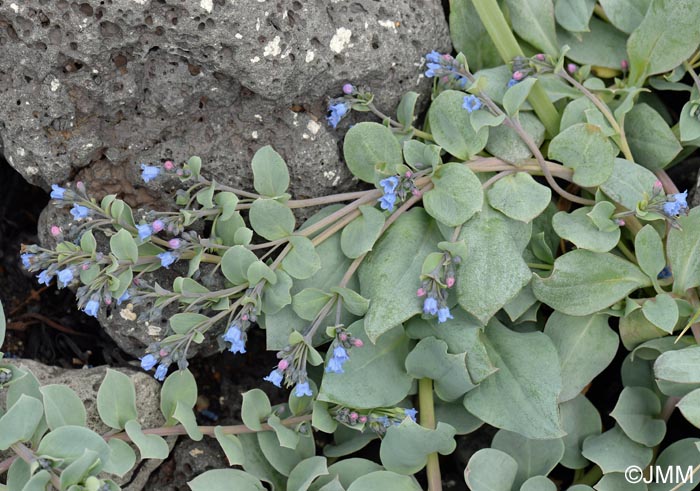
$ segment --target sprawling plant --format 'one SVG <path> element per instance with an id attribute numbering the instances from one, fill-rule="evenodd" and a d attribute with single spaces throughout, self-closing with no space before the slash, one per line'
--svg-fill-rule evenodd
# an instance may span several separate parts
<path id="1" fill-rule="evenodd" d="M 541 52 L 523 53 L 495 0 L 452 1 L 451 25 L 459 56 L 429 52 L 424 76 L 434 79 L 433 97 L 423 126 L 416 128 L 416 93 L 405 94 L 393 118 L 376 107 L 371 91 L 348 83 L 330 103 L 328 122 L 335 129 L 352 110 L 373 113 L 382 121 L 352 125 L 344 140 L 347 168 L 370 189 L 311 199 L 292 200 L 286 163 L 269 145 L 253 157 L 254 193 L 208 180 L 200 159 L 141 166 L 143 181 L 168 180 L 180 183 L 170 211 L 133 210 L 114 194 L 95 201 L 82 183 L 53 187 L 54 204 L 69 209 L 73 219 L 66 227 L 51 226 L 57 247 L 25 246 L 21 260 L 43 283 L 77 287 L 77 306 L 93 317 L 108 308 L 163 336 L 146 349 L 140 365 L 163 381 L 161 405 L 166 427 L 140 428 L 133 387 L 127 375 L 109 369 L 98 395 L 99 415 L 112 430 L 102 436 L 85 427 L 85 408 L 71 389 L 60 386 L 41 387 L 33 375 L 6 363 L 0 371 L 7 402 L 0 424 L 0 448 L 16 455 L 0 464 L 10 490 L 56 489 L 73 491 L 119 489 L 110 476 L 124 476 L 140 459 L 167 457 L 166 435 L 216 438 L 234 469 L 210 470 L 188 484 L 194 490 L 263 490 L 263 481 L 274 489 L 294 491 L 406 491 L 422 489 L 413 475 L 424 470 L 429 491 L 441 489 L 438 455 L 455 452 L 455 435 L 469 434 L 485 423 L 499 429 L 489 448 L 478 450 L 465 465 L 465 480 L 472 491 L 557 490 L 548 474 L 559 465 L 559 484 L 571 490 L 669 489 L 658 484 L 630 486 L 628 470 L 675 464 L 699 469 L 698 437 L 665 442 L 667 420 L 677 407 L 691 424 L 700 427 L 700 213 L 689 205 L 664 170 L 700 146 L 698 80 L 700 5 L 691 0 L 636 2 L 642 11 L 622 10 L 626 2 L 505 1 L 516 35 Z M 196 425 L 196 382 L 187 367 L 194 346 L 215 338 L 222 350 L 245 354 L 248 331 L 260 327 L 279 361 L 261 383 L 290 388 L 289 402 L 273 406 L 261 388 L 243 394 L 242 425 L 206 427 Z M 622 391 L 611 415 L 615 425 L 603 428 L 599 411 L 585 396 L 588 388 L 618 353 L 620 340 L 628 353 L 622 365 Z M 669 127 L 670 116 L 653 89 L 691 92 L 677 125 Z M 381 463 L 346 457 L 379 438 Z M 332 434 L 333 441 L 318 456 L 313 432 Z M 321 208 L 298 228 L 293 209 Z M 179 276 L 165 285 L 155 271 L 172 268 Z M 693 489 L 688 482 L 672 489 Z M 694 85 L 682 83 L 688 73 Z"/>

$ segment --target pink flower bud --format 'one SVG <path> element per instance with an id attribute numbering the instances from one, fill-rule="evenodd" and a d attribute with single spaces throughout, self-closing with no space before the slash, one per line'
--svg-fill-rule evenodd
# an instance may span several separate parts
<path id="1" fill-rule="evenodd" d="M 183 175 L 183 171 L 182 169 L 178 169 L 176 172 L 176 175 L 181 176 Z"/>
<path id="2" fill-rule="evenodd" d="M 176 238 L 175 238 L 168 240 L 168 244 L 170 248 L 175 249 L 179 248 L 181 243 L 180 244 L 180 240 Z"/>
<path id="3" fill-rule="evenodd" d="M 447 278 L 446 283 L 448 288 L 450 288 L 454 286 L 455 282 L 455 278 L 451 276 Z"/>
<path id="4" fill-rule="evenodd" d="M 248 321 L 249 317 L 247 314 L 243 314 L 241 318 L 244 321 Z"/>
<path id="5" fill-rule="evenodd" d="M 657 180 L 654 184 L 653 189 L 654 187 L 654 192 L 659 192 L 663 190 L 663 185 L 661 181 L 659 180 Z"/>
<path id="6" fill-rule="evenodd" d="M 623 71 L 627 71 L 629 67 L 629 65 L 628 61 L 623 59 L 620 64 L 621 67 Z"/>
<path id="7" fill-rule="evenodd" d="M 367 416 L 363 416 L 365 415 L 359 417 L 359 422 L 363 424 L 367 422 Z"/>
<path id="8" fill-rule="evenodd" d="M 354 346 L 358 348 L 361 348 L 363 345 L 363 341 L 360 339 L 355 339 L 353 342 Z"/>
<path id="9" fill-rule="evenodd" d="M 281 371 L 283 371 L 287 369 L 289 365 L 289 363 L 286 359 L 282 359 L 279 363 L 278 365 L 278 369 Z"/>
<path id="10" fill-rule="evenodd" d="M 407 178 L 411 178 L 413 174 L 410 170 L 405 172 L 405 177 Z"/>
<path id="11" fill-rule="evenodd" d="M 347 334 L 346 333 L 342 333 L 339 335 L 339 339 L 342 341 L 346 341 L 348 338 Z"/>
<path id="12" fill-rule="evenodd" d="M 412 195 L 416 197 L 420 197 L 421 195 L 421 191 L 419 189 L 415 188 L 411 190 L 412 194 Z"/>
<path id="13" fill-rule="evenodd" d="M 50 227 L 50 232 L 53 237 L 57 236 L 61 234 L 61 230 L 59 226 L 54 225 Z"/>
<path id="14" fill-rule="evenodd" d="M 418 297 L 421 297 L 426 295 L 426 292 L 424 288 L 419 288 L 416 293 Z"/>
<path id="15" fill-rule="evenodd" d="M 164 165 L 165 170 L 170 171 L 174 168 L 174 163 L 171 161 L 169 160 L 165 162 Z"/>
<path id="16" fill-rule="evenodd" d="M 567 69 L 568 73 L 573 75 L 578 69 L 577 65 L 573 63 L 569 63 L 567 66 Z"/>
<path id="17" fill-rule="evenodd" d="M 349 415 L 349 417 L 351 421 L 355 421 L 357 420 L 359 416 L 358 413 L 354 412 L 351 412 Z"/>
<path id="18" fill-rule="evenodd" d="M 77 181 L 76 185 L 77 189 L 81 191 L 81 192 L 85 192 L 85 188 L 86 190 L 84 183 L 81 181 Z"/>
<path id="19" fill-rule="evenodd" d="M 622 226 L 621 227 L 625 225 L 625 221 L 622 219 L 615 219 L 615 222 L 618 226 Z"/>
<path id="20" fill-rule="evenodd" d="M 441 78 L 441 80 L 443 84 L 447 84 L 449 81 L 449 77 L 447 76 L 445 76 Z"/>
<path id="21" fill-rule="evenodd" d="M 81 269 L 84 271 L 88 270 L 90 267 L 89 263 L 85 263 L 81 265 Z"/>
<path id="22" fill-rule="evenodd" d="M 541 53 L 540 53 L 535 56 L 535 58 L 539 61 L 545 61 L 545 55 Z"/>
<path id="23" fill-rule="evenodd" d="M 164 225 L 163 221 L 159 220 L 155 220 L 152 224 L 152 228 L 155 233 L 159 232 L 163 230 L 165 225 Z"/>
<path id="24" fill-rule="evenodd" d="M 524 77 L 524 74 L 520 71 L 516 71 L 512 74 L 512 78 L 517 81 L 521 81 Z"/>
<path id="25" fill-rule="evenodd" d="M 345 84 L 344 84 L 342 88 L 343 93 L 347 95 L 351 95 L 354 91 L 355 89 L 353 85 L 349 83 Z"/>
<path id="26" fill-rule="evenodd" d="M 165 349 L 161 349 L 159 352 L 160 357 L 164 357 L 168 355 L 168 351 Z"/>
<path id="27" fill-rule="evenodd" d="M 104 301 L 106 305 L 111 305 L 112 301 L 111 297 L 105 297 Z"/>

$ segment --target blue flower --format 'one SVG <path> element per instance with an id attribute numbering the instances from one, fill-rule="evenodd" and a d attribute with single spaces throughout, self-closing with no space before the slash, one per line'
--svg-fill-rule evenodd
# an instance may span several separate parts
<path id="1" fill-rule="evenodd" d="M 333 356 L 329 359 L 328 364 L 326 368 L 326 372 L 333 373 L 344 373 L 343 369 L 343 365 L 349 358 L 346 349 L 342 346 L 339 345 L 334 348 L 333 352 Z"/>
<path id="2" fill-rule="evenodd" d="M 47 272 L 49 271 L 45 270 L 41 271 L 39 275 L 37 275 L 38 280 L 40 284 L 43 284 L 47 286 L 51 283 L 52 275 Z"/>
<path id="3" fill-rule="evenodd" d="M 441 323 L 445 322 L 449 319 L 453 319 L 453 316 L 452 316 L 448 307 L 443 307 L 439 309 L 438 308 L 437 314 L 438 318 L 438 322 Z"/>
<path id="4" fill-rule="evenodd" d="M 60 200 L 64 199 L 64 194 L 66 190 L 66 189 L 61 187 L 56 184 L 52 184 L 52 190 L 50 196 L 53 199 Z"/>
<path id="5" fill-rule="evenodd" d="M 394 193 L 399 183 L 399 178 L 396 176 L 391 176 L 380 181 L 379 184 L 383 189 L 385 193 L 390 194 Z"/>
<path id="6" fill-rule="evenodd" d="M 310 398 L 313 394 L 309 386 L 309 382 L 300 382 L 302 383 L 298 383 L 295 387 L 295 396 L 298 397 L 309 396 Z"/>
<path id="7" fill-rule="evenodd" d="M 141 368 L 146 371 L 150 371 L 157 363 L 157 358 L 152 354 L 148 354 L 141 358 Z"/>
<path id="8" fill-rule="evenodd" d="M 518 81 L 514 79 L 511 78 L 508 83 L 507 86 L 507 88 L 511 88 L 513 86 L 518 83 Z"/>
<path id="9" fill-rule="evenodd" d="M 473 95 L 464 96 L 462 107 L 467 110 L 468 113 L 472 113 L 474 111 L 479 110 L 482 106 L 482 102 L 477 96 Z"/>
<path id="10" fill-rule="evenodd" d="M 391 424 L 391 423 L 388 417 L 386 416 L 381 416 L 376 418 L 376 421 L 386 428 L 388 428 Z"/>
<path id="11" fill-rule="evenodd" d="M 381 209 L 390 211 L 391 213 L 394 209 L 394 207 L 397 197 L 394 193 L 390 193 L 385 194 L 378 200 L 380 204 Z"/>
<path id="12" fill-rule="evenodd" d="M 77 220 L 79 219 L 86 218 L 89 214 L 90 210 L 86 207 L 75 203 L 70 211 L 71 215 Z"/>
<path id="13" fill-rule="evenodd" d="M 415 422 L 416 420 L 416 416 L 418 412 L 415 408 L 412 408 L 408 409 L 404 409 L 404 411 L 405 415 L 409 417 Z"/>
<path id="14" fill-rule="evenodd" d="M 124 292 L 116 301 L 117 305 L 121 305 L 122 303 L 130 298 L 129 292 L 128 291 L 124 291 Z"/>
<path id="15" fill-rule="evenodd" d="M 158 256 L 156 257 L 160 258 L 161 264 L 161 266 L 167 269 L 170 265 L 174 263 L 176 259 L 176 256 L 170 252 L 164 252 L 156 255 Z"/>
<path id="16" fill-rule="evenodd" d="M 168 366 L 164 364 L 160 364 L 156 370 L 154 377 L 157 380 L 161 381 L 165 380 L 168 370 Z"/>
<path id="17" fill-rule="evenodd" d="M 153 231 L 151 225 L 147 224 L 141 224 L 136 226 L 138 233 L 138 235 L 141 240 L 145 240 L 147 238 L 152 235 Z"/>
<path id="18" fill-rule="evenodd" d="M 31 260 L 34 256 L 34 254 L 25 253 L 21 255 L 21 257 L 22 263 L 24 268 L 28 270 L 31 266 Z"/>
<path id="19" fill-rule="evenodd" d="M 431 78 L 436 76 L 443 67 L 441 64 L 437 63 L 426 63 L 428 68 L 424 74 L 427 78 Z"/>
<path id="20" fill-rule="evenodd" d="M 245 340 L 242 332 L 240 328 L 237 324 L 232 324 L 225 333 L 223 337 L 224 341 L 231 343 L 229 351 L 235 354 L 238 353 L 246 353 L 245 346 Z"/>
<path id="21" fill-rule="evenodd" d="M 158 176 L 160 172 L 160 168 L 155 166 L 149 166 L 145 164 L 141 164 L 142 173 L 141 176 L 143 180 L 147 183 L 154 179 Z"/>
<path id="22" fill-rule="evenodd" d="M 327 116 L 327 123 L 335 129 L 341 120 L 347 113 L 350 105 L 346 102 L 339 102 L 341 103 L 331 104 L 328 109 L 329 113 Z"/>
<path id="23" fill-rule="evenodd" d="M 283 375 L 279 370 L 275 369 L 271 371 L 269 375 L 263 378 L 263 380 L 270 382 L 277 387 L 281 387 L 281 383 L 283 379 Z"/>
<path id="24" fill-rule="evenodd" d="M 670 217 L 676 217 L 686 210 L 688 207 L 686 199 L 687 197 L 687 191 L 682 192 L 684 193 L 679 193 L 667 196 L 669 200 L 663 204 L 663 210 L 666 215 Z"/>
<path id="25" fill-rule="evenodd" d="M 657 276 L 658 279 L 665 279 L 669 278 L 673 275 L 669 266 L 665 266 Z"/>
<path id="26" fill-rule="evenodd" d="M 432 63 L 439 63 L 442 56 L 442 54 L 434 50 L 431 51 L 431 52 L 425 55 L 427 62 Z"/>
<path id="27" fill-rule="evenodd" d="M 438 305 L 437 301 L 434 297 L 430 297 L 430 296 L 425 299 L 423 307 L 423 313 L 431 315 L 436 315 L 438 312 Z"/>
<path id="28" fill-rule="evenodd" d="M 92 300 L 88 301 L 83 310 L 87 314 L 94 317 L 97 317 L 98 312 L 99 308 L 100 305 L 98 300 Z"/>
<path id="29" fill-rule="evenodd" d="M 57 272 L 58 280 L 61 284 L 66 285 L 67 285 L 73 280 L 74 276 L 73 272 L 70 268 L 66 268 Z"/>

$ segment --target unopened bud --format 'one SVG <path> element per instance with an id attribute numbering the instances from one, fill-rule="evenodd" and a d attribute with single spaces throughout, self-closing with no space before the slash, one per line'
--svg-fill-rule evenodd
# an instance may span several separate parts
<path id="1" fill-rule="evenodd" d="M 355 89 L 353 85 L 349 83 L 343 85 L 342 90 L 344 94 L 349 95 L 353 94 L 353 93 Z"/>
<path id="2" fill-rule="evenodd" d="M 164 165 L 165 170 L 170 171 L 174 168 L 174 165 L 172 161 L 169 160 L 165 162 Z"/>
<path id="3" fill-rule="evenodd" d="M 57 236 L 61 234 L 61 230 L 59 226 L 54 225 L 50 227 L 50 232 L 53 237 Z"/>
<path id="4" fill-rule="evenodd" d="M 545 61 L 545 55 L 541 53 L 540 53 L 535 56 L 535 58 L 539 61 Z"/>
<path id="5" fill-rule="evenodd" d="M 175 238 L 174 238 L 168 241 L 169 248 L 175 249 L 179 248 L 181 244 L 179 239 Z"/>
<path id="6" fill-rule="evenodd" d="M 567 65 L 567 69 L 568 73 L 573 75 L 578 69 L 577 65 L 572 63 L 570 63 Z"/>
<path id="7" fill-rule="evenodd" d="M 415 188 L 411 190 L 412 194 L 412 195 L 416 197 L 420 197 L 421 195 L 421 191 L 419 189 Z"/>
<path id="8" fill-rule="evenodd" d="M 426 295 L 426 292 L 424 288 L 419 288 L 416 293 L 418 297 L 422 297 Z"/>
<path id="9" fill-rule="evenodd" d="M 367 422 L 367 416 L 363 416 L 365 415 L 359 417 L 359 422 L 363 424 Z"/>
<path id="10" fill-rule="evenodd" d="M 455 278 L 451 276 L 447 278 L 446 283 L 448 288 L 450 288 L 454 286 L 455 282 Z"/>
<path id="11" fill-rule="evenodd" d="M 162 220 L 155 220 L 152 224 L 152 228 L 155 233 L 159 232 L 163 230 L 165 226 Z"/>
<path id="12" fill-rule="evenodd" d="M 629 67 L 629 64 L 627 60 L 623 59 L 620 64 L 621 67 L 623 71 L 627 71 Z"/>
<path id="13" fill-rule="evenodd" d="M 521 81 L 524 77 L 524 76 L 523 72 L 519 71 L 515 71 L 512 75 L 512 78 L 517 81 Z"/>
<path id="14" fill-rule="evenodd" d="M 279 363 L 278 365 L 278 369 L 281 371 L 283 371 L 287 369 L 289 365 L 289 363 L 286 359 L 282 359 Z"/>
<path id="15" fill-rule="evenodd" d="M 355 339 L 353 342 L 354 346 L 358 348 L 361 348 L 363 345 L 363 341 L 360 339 Z"/>
<path id="16" fill-rule="evenodd" d="M 348 338 L 347 334 L 346 333 L 342 333 L 339 335 L 339 339 L 342 341 L 346 341 Z"/>

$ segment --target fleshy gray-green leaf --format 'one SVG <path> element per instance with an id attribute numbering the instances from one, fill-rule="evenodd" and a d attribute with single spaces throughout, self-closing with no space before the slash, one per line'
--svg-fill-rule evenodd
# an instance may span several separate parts
<path id="1" fill-rule="evenodd" d="M 340 245 L 343 252 L 347 257 L 354 259 L 367 252 L 371 251 L 380 234 L 385 222 L 384 214 L 373 206 L 366 205 L 359 207 L 361 214 L 346 226 L 342 229 Z"/>
<path id="2" fill-rule="evenodd" d="M 486 146 L 486 150 L 491 154 L 503 160 L 516 164 L 532 156 L 531 150 L 518 134 L 511 128 L 502 124 L 497 124 L 489 130 L 489 137 Z M 536 146 L 538 147 L 543 143 L 545 135 L 545 130 L 544 126 L 535 115 L 529 112 L 521 112 L 518 116 L 521 125 L 525 131 L 531 138 Z M 474 121 L 475 115 L 480 113 L 485 114 L 490 114 L 483 111 L 472 113 L 472 124 Z"/>
<path id="3" fill-rule="evenodd" d="M 320 257 L 316 251 L 313 244 L 310 239 L 300 236 L 291 236 L 289 239 L 291 249 L 284 258 L 282 262 L 282 268 L 294 278 L 299 279 L 307 279 L 314 275 L 321 267 L 321 262 Z"/>
<path id="4" fill-rule="evenodd" d="M 555 483 L 548 478 L 544 476 L 540 475 L 541 476 L 534 476 L 529 479 L 521 486 L 520 491 L 557 491 L 557 487 Z"/>
<path id="5" fill-rule="evenodd" d="M 253 182 L 255 190 L 261 195 L 271 197 L 276 197 L 284 194 L 289 186 L 289 175 L 286 163 L 282 158 L 271 146 L 267 145 L 257 150 L 252 160 Z"/>
<path id="6" fill-rule="evenodd" d="M 616 405 L 611 415 L 629 438 L 648 447 L 654 447 L 662 441 L 666 433 L 666 424 L 660 416 L 661 410 L 661 402 L 655 393 L 645 387 L 625 387 L 620 394 Z"/>
<path id="7" fill-rule="evenodd" d="M 562 390 L 559 396 L 559 401 L 563 402 L 575 398 L 583 388 L 605 369 L 613 361 L 619 345 L 618 335 L 608 326 L 608 316 L 601 314 L 595 314 L 582 317 L 573 317 L 555 311 L 548 319 L 544 332 L 552 341 L 557 350 L 561 364 L 562 382 Z"/>
<path id="8" fill-rule="evenodd" d="M 484 127 L 475 133 L 470 121 L 470 113 L 462 107 L 465 94 L 459 91 L 448 90 L 441 93 L 433 102 L 429 110 L 429 122 L 432 134 L 437 144 L 456 157 L 465 160 L 481 151 L 485 146 L 488 139 L 489 127 Z"/>
<path id="9" fill-rule="evenodd" d="M 538 183 L 528 173 L 520 172 L 513 175 L 509 175 L 497 181 L 487 192 L 490 205 L 507 216 L 527 223 L 531 221 L 545 210 L 551 199 L 551 189 Z"/>
<path id="10" fill-rule="evenodd" d="M 241 418 L 243 422 L 248 428 L 258 431 L 262 429 L 261 421 L 265 421 L 271 412 L 271 407 L 270 402 L 266 394 L 261 389 L 253 389 L 242 394 L 243 398 L 241 414 Z"/>
<path id="11" fill-rule="evenodd" d="M 459 239 L 465 241 L 468 251 L 467 257 L 463 259 L 458 270 L 456 280 L 457 296 L 460 306 L 486 324 L 493 315 L 519 293 L 522 288 L 530 281 L 531 273 L 521 254 L 530 239 L 531 226 L 510 219 L 486 206 L 483 211 L 463 225 Z"/>
<path id="12" fill-rule="evenodd" d="M 559 360 L 555 347 L 547 336 L 540 332 L 526 333 L 515 333 L 493 319 L 486 328 L 484 340 L 489 357 L 498 370 L 487 378 L 476 388 L 466 394 L 464 403 L 467 410 L 489 424 L 518 433 L 529 438 L 540 439 L 550 439 L 563 437 L 557 405 L 557 398 L 561 389 L 561 377 Z M 512 407 L 517 407 L 518 411 L 513 411 Z"/>
<path id="13" fill-rule="evenodd" d="M 370 306 L 365 318 L 365 329 L 370 340 L 374 342 L 385 332 L 421 312 L 421 303 L 415 292 L 420 286 L 420 277 L 423 260 L 428 254 L 437 250 L 437 244 L 442 238 L 434 221 L 420 208 L 415 208 L 400 216 L 376 243 L 372 251 L 363 262 L 359 269 L 360 292 L 363 297 L 371 299 Z"/>
<path id="14" fill-rule="evenodd" d="M 582 1 L 576 0 L 557 0 L 555 4 L 555 17 L 559 25 L 572 32 L 585 32 L 589 30 L 588 25 L 596 3 L 595 0 L 586 0 Z"/>
<path id="15" fill-rule="evenodd" d="M 668 294 L 659 294 L 654 298 L 650 298 L 645 301 L 642 307 L 643 314 L 647 320 L 660 329 L 671 334 L 679 318 L 679 312 L 677 302 Z"/>
<path id="16" fill-rule="evenodd" d="M 449 18 L 450 32 L 451 39 L 456 51 L 468 54 L 468 60 L 471 71 L 475 72 L 481 69 L 498 65 L 503 63 L 493 42 L 487 33 L 473 5 L 471 0 L 450 0 Z"/>
<path id="17" fill-rule="evenodd" d="M 599 0 L 599 2 L 609 20 L 615 27 L 628 34 L 633 32 L 642 22 L 652 0 Z"/>
<path id="18" fill-rule="evenodd" d="M 447 423 L 438 422 L 436 429 L 429 429 L 419 425 L 407 417 L 399 426 L 390 426 L 382 440 L 380 448 L 380 456 L 382 463 L 387 470 L 401 474 L 412 475 L 421 470 L 426 464 L 428 455 L 435 452 L 445 455 L 451 454 L 456 449 L 456 443 L 454 439 L 455 429 Z"/>
<path id="19" fill-rule="evenodd" d="M 288 479 L 287 491 L 307 491 L 312 483 L 317 477 L 328 474 L 328 470 L 325 457 L 319 456 L 314 456 L 300 462 L 291 472 Z"/>
<path id="20" fill-rule="evenodd" d="M 673 69 L 691 56 L 700 43 L 700 31 L 696 28 L 700 22 L 700 4 L 694 0 L 684 0 L 662 1 L 657 0 L 652 2 L 642 22 L 632 33 L 627 42 L 627 50 L 629 54 L 630 71 L 629 82 L 632 86 L 642 87 L 645 77 Z"/>
<path id="21" fill-rule="evenodd" d="M 651 171 L 633 162 L 618 158 L 615 161 L 612 174 L 608 180 L 600 186 L 604 193 L 614 201 L 620 204 L 628 210 L 635 210 L 637 204 L 645 198 L 645 194 L 650 195 L 657 178 Z"/>
<path id="22" fill-rule="evenodd" d="M 681 479 L 686 477 L 689 469 L 692 469 L 697 466 L 697 461 L 698 445 L 700 442 L 699 438 L 686 438 L 674 442 L 664 449 L 657 458 L 655 465 L 660 470 L 673 469 L 676 477 L 680 471 L 682 478 L 677 480 L 674 484 L 680 484 Z M 691 479 L 687 479 L 680 487 L 676 487 L 674 491 L 691 491 L 697 487 L 697 473 Z M 649 483 L 649 491 L 666 491 L 668 488 L 668 483 L 661 482 L 661 478 Z"/>
<path id="23" fill-rule="evenodd" d="M 39 399 L 22 394 L 19 398 L 0 419 L 0 450 L 6 450 L 15 443 L 25 441 L 31 438 L 40 422 L 43 415 L 43 405 Z"/>
<path id="24" fill-rule="evenodd" d="M 568 58 L 582 65 L 589 64 L 619 70 L 621 61 L 627 57 L 625 49 L 626 35 L 611 25 L 593 16 L 590 20 L 588 32 L 578 33 L 571 33 L 564 30 L 558 30 L 558 41 L 561 46 L 568 45 L 571 49 L 565 54 Z"/>
<path id="25" fill-rule="evenodd" d="M 167 442 L 160 436 L 152 434 L 146 434 L 142 432 L 141 425 L 135 420 L 130 420 L 125 425 L 125 429 L 130 439 L 139 449 L 141 459 L 163 459 L 167 458 L 169 451 Z"/>
<path id="26" fill-rule="evenodd" d="M 523 39 L 543 52 L 552 56 L 557 56 L 559 52 L 559 47 L 557 42 L 555 30 L 554 7 L 552 0 L 506 0 L 505 4 L 510 12 L 510 16 L 513 30 Z"/>
<path id="27" fill-rule="evenodd" d="M 346 163 L 350 171 L 361 180 L 370 183 L 375 183 L 375 167 L 379 164 L 385 164 L 389 170 L 403 163 L 401 146 L 388 128 L 378 123 L 372 122 L 361 122 L 351 127 L 344 139 L 343 150 Z"/>
<path id="28" fill-rule="evenodd" d="M 620 237 L 620 229 L 616 228 L 611 231 L 602 231 L 598 229 L 588 215 L 591 209 L 590 207 L 583 207 L 577 209 L 570 213 L 562 211 L 557 213 L 552 220 L 552 224 L 554 229 L 560 237 L 573 243 L 579 248 L 589 250 L 595 252 L 608 252 L 616 246 Z"/>
<path id="29" fill-rule="evenodd" d="M 518 469 L 518 463 L 509 455 L 499 450 L 488 448 L 477 450 L 471 457 L 464 472 L 465 481 L 471 491 L 511 491 Z"/>
<path id="30" fill-rule="evenodd" d="M 666 262 L 662 240 L 654 228 L 650 225 L 646 225 L 635 235 L 635 254 L 640 267 L 652 280 L 657 278 L 657 276 L 663 269 L 666 266 Z"/>
<path id="31" fill-rule="evenodd" d="M 672 130 L 657 111 L 645 103 L 639 103 L 634 106 L 626 116 L 625 121 L 625 131 L 629 145 L 636 162 L 654 171 L 662 169 L 676 157 L 682 148 Z"/>
<path id="32" fill-rule="evenodd" d="M 347 491 L 420 491 L 421 487 L 417 483 L 411 476 L 404 476 L 388 471 L 382 471 L 373 472 L 363 476 L 352 483 L 347 489 Z"/>
<path id="33" fill-rule="evenodd" d="M 596 408 L 583 394 L 579 394 L 574 398 L 560 405 L 563 430 L 567 433 L 563 438 L 565 447 L 565 451 L 560 463 L 566 467 L 572 469 L 584 469 L 588 464 L 588 460 L 584 458 L 581 452 L 583 442 L 587 437 L 600 434 L 602 430 L 602 425 L 600 416 Z"/>
<path id="34" fill-rule="evenodd" d="M 61 426 L 69 425 L 82 426 L 86 426 L 86 411 L 82 401 L 74 391 L 65 385 L 53 384 L 41 387 L 41 392 L 43 396 L 43 402 L 46 419 L 49 429 L 53 430 Z"/>
<path id="35" fill-rule="evenodd" d="M 98 391 L 97 398 L 97 406 L 100 417 L 105 424 L 115 429 L 123 429 L 127 421 L 137 418 L 136 399 L 135 389 L 133 383 L 129 377 L 122 373 L 111 369 L 107 369 L 105 377 Z"/>
<path id="36" fill-rule="evenodd" d="M 453 227 L 459 226 L 468 220 L 477 212 L 481 211 L 483 203 L 483 193 L 481 182 L 471 170 L 463 164 L 455 163 L 448 163 L 438 168 L 433 175 L 432 180 L 434 187 L 423 195 L 423 203 L 427 212 L 438 221 L 448 226 Z"/>
<path id="37" fill-rule="evenodd" d="M 551 275 L 545 279 L 535 275 L 533 282 L 533 292 L 538 299 L 556 310 L 569 315 L 580 316 L 591 314 L 610 306 L 635 290 L 650 285 L 650 279 L 633 263 L 609 253 L 597 253 L 579 249 L 567 253 L 557 258 Z"/>
<path id="38" fill-rule="evenodd" d="M 491 448 L 507 453 L 519 464 L 513 487 L 518 490 L 522 484 L 530 478 L 535 476 L 546 475 L 558 464 L 564 454 L 565 448 L 562 439 L 538 440 L 529 439 L 519 434 L 504 430 L 499 430 L 493 438 Z"/>
<path id="39" fill-rule="evenodd" d="M 237 491 L 265 491 L 265 488 L 259 480 L 250 474 L 237 469 L 213 469 L 199 475 L 187 483 L 187 484 L 192 491 L 223 491 L 235 489 Z"/>
<path id="40" fill-rule="evenodd" d="M 273 199 L 256 199 L 251 206 L 249 213 L 250 223 L 254 231 L 266 239 L 272 241 L 289 236 L 293 232 L 295 224 L 295 219 L 291 210 L 283 204 Z"/>
<path id="41" fill-rule="evenodd" d="M 651 461 L 653 454 L 653 450 L 628 438 L 618 425 L 600 435 L 589 436 L 584 442 L 582 453 L 584 457 L 597 464 L 605 473 L 618 472 L 624 472 L 629 466 L 638 466 L 644 469 Z"/>
<path id="42" fill-rule="evenodd" d="M 674 279 L 673 292 L 682 296 L 689 289 L 700 285 L 700 209 L 695 208 L 685 217 L 678 218 L 681 229 L 672 228 L 667 238 L 667 252 Z"/>
<path id="43" fill-rule="evenodd" d="M 598 126 L 586 123 L 579 123 L 567 128 L 552 139 L 548 151 L 549 157 L 557 160 L 567 167 L 574 170 L 573 181 L 584 187 L 597 186 L 602 184 L 612 175 L 616 151 L 611 143 Z"/>

